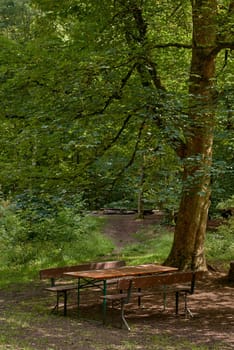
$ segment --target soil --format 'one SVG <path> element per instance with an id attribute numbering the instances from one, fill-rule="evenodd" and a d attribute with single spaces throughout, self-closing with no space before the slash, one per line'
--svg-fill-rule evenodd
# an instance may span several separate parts
<path id="1" fill-rule="evenodd" d="M 75 295 L 70 295 L 68 300 L 69 306 L 67 318 L 62 315 L 62 310 L 55 314 L 51 314 L 51 306 L 54 302 L 54 295 L 50 296 L 43 290 L 44 284 L 40 281 L 35 281 L 28 285 L 16 285 L 7 290 L 0 290 L 0 350 L 6 349 L 17 350 L 28 348 L 38 350 L 129 350 L 193 350 L 195 345 L 202 350 L 229 350 L 234 349 L 234 283 L 229 281 L 227 277 L 227 271 L 217 271 L 208 274 L 203 280 L 198 281 L 195 294 L 189 297 L 189 307 L 193 313 L 193 318 L 185 318 L 182 308 L 177 318 L 174 313 L 174 300 L 172 295 L 168 296 L 166 311 L 162 309 L 162 297 L 149 294 L 142 298 L 142 307 L 138 308 L 137 301 L 133 301 L 126 310 L 126 317 L 131 328 L 130 332 L 120 326 L 120 315 L 118 309 L 108 309 L 108 316 L 107 325 L 103 326 L 101 320 L 100 292 L 96 290 L 84 290 L 81 300 L 81 318 L 77 317 Z M 152 223 L 161 221 L 159 214 L 146 216 L 145 220 L 135 220 L 134 215 L 109 215 L 105 232 L 113 239 L 117 246 L 117 251 L 121 250 L 125 245 L 136 241 L 134 234 L 138 229 Z M 209 226 L 213 228 L 217 225 L 213 221 Z M 7 346 L 1 347 L 2 338 Z"/>

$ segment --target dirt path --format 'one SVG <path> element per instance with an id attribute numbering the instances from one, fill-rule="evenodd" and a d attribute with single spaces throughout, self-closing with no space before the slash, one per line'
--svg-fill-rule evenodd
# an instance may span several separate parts
<path id="1" fill-rule="evenodd" d="M 153 214 L 145 216 L 144 220 L 136 219 L 136 214 L 122 215 L 117 214 L 113 215 L 106 215 L 103 217 L 107 218 L 107 222 L 104 233 L 108 236 L 112 238 L 115 243 L 117 247 L 121 248 L 128 244 L 138 242 L 134 235 L 137 232 L 141 229 L 146 227 L 149 225 L 157 224 L 161 224 L 165 225 L 163 213 L 159 211 Z M 222 220 L 213 220 L 208 222 L 208 229 L 214 229 L 221 224 Z M 168 225 L 167 229 L 173 231 L 173 227 Z"/>
<path id="2" fill-rule="evenodd" d="M 159 224 L 162 220 L 162 214 L 158 213 L 153 214 L 145 216 L 144 220 L 135 219 L 137 218 L 134 214 L 124 215 L 106 215 L 107 222 L 104 233 L 112 239 L 117 247 L 117 251 L 121 250 L 121 248 L 128 244 L 134 243 L 138 242 L 134 235 L 137 232 L 141 229 L 149 225 L 155 224 Z"/>

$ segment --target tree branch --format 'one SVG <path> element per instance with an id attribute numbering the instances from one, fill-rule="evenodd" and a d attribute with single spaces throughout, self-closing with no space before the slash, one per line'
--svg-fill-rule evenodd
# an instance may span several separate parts
<path id="1" fill-rule="evenodd" d="M 157 48 L 166 48 L 173 47 L 177 48 L 192 49 L 192 44 L 175 43 L 167 43 L 163 44 L 163 43 L 161 44 L 157 44 L 152 46 L 152 49 Z"/>
<path id="2" fill-rule="evenodd" d="M 217 41 L 216 44 L 215 48 L 212 50 L 210 54 L 214 54 L 214 55 L 221 51 L 223 49 L 227 49 L 234 50 L 234 42 Z M 192 45 L 191 44 L 173 43 L 167 43 L 163 44 L 157 44 L 152 47 L 154 49 L 159 48 L 157 49 L 164 48 L 169 48 L 171 47 L 188 49 L 192 49 Z M 205 46 L 207 47 L 201 46 L 196 46 L 197 49 L 202 48 L 202 49 L 207 48 L 213 48 L 210 46 Z"/>
<path id="3" fill-rule="evenodd" d="M 212 50 L 210 54 L 213 55 L 217 55 L 221 50 L 226 49 L 234 50 L 234 42 L 221 42 L 221 41 L 216 43 L 216 47 Z"/>
<path id="4" fill-rule="evenodd" d="M 112 147 L 119 138 L 124 130 L 125 130 L 126 126 L 130 119 L 131 119 L 132 115 L 129 115 L 124 121 L 121 127 L 114 138 L 111 141 L 104 149 L 104 151 L 106 151 Z"/>
<path id="5" fill-rule="evenodd" d="M 141 136 L 145 125 L 146 123 L 146 118 L 144 118 L 144 119 L 140 126 L 138 133 L 137 140 L 135 144 L 135 146 L 132 154 L 131 157 L 128 162 L 119 172 L 116 176 L 112 184 L 112 188 L 113 188 L 119 177 L 133 164 L 134 160 L 135 159 L 139 144 L 141 140 Z"/>
<path id="6" fill-rule="evenodd" d="M 108 98 L 104 104 L 103 108 L 102 108 L 91 113 L 85 114 L 85 115 L 81 113 L 77 118 L 80 117 L 86 117 L 93 116 L 97 114 L 103 114 L 108 107 L 112 102 L 113 100 L 117 100 L 121 99 L 122 91 L 130 78 L 136 66 L 136 63 L 133 64 L 133 65 L 127 73 L 125 77 L 122 78 L 121 83 L 119 90 L 112 93 Z"/>

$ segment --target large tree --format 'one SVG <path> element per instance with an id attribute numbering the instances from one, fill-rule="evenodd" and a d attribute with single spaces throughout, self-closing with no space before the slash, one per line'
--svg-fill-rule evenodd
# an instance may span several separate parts
<path id="1" fill-rule="evenodd" d="M 217 4 L 213 1 L 192 1 L 193 25 L 193 36 L 192 55 L 189 84 L 189 91 L 190 95 L 188 112 L 190 127 L 184 132 L 187 134 L 186 141 L 183 148 L 184 168 L 184 183 L 177 224 L 175 229 L 174 244 L 167 262 L 184 268 L 193 266 L 202 268 L 206 267 L 204 251 L 204 245 L 206 226 L 210 201 L 210 172 L 212 157 L 212 149 L 214 129 L 214 108 L 216 98 L 214 85 L 215 73 L 215 57 L 214 50 L 216 43 Z"/>
<path id="2" fill-rule="evenodd" d="M 192 47 L 192 54 L 189 83 L 189 105 L 188 112 L 190 126 L 185 129 L 186 141 L 183 148 L 184 170 L 183 188 L 179 211 L 177 224 L 175 229 L 174 242 L 171 252 L 166 262 L 183 268 L 206 268 L 206 264 L 204 248 L 205 236 L 211 192 L 210 187 L 213 142 L 215 122 L 215 113 L 217 98 L 217 92 L 215 86 L 216 75 L 215 66 L 215 62 L 217 55 L 222 48 L 232 48 L 234 43 L 225 39 L 230 38 L 231 26 L 227 26 L 228 31 L 220 36 L 221 29 L 218 19 L 218 1 L 210 0 L 203 1 L 199 0 L 195 1 L 191 1 L 192 5 L 193 30 Z M 233 24 L 234 4 L 232 1 L 229 7 L 226 11 L 226 23 Z"/>

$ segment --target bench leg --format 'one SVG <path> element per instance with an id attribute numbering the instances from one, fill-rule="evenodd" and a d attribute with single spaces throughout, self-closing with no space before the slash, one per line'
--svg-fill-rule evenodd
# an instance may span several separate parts
<path id="1" fill-rule="evenodd" d="M 191 317 L 193 317 L 193 315 L 191 311 L 188 307 L 187 302 L 187 294 L 188 293 L 184 292 L 184 308 L 185 316 L 186 318 L 188 314 Z M 179 312 L 179 300 L 180 292 L 178 291 L 176 291 L 175 296 L 176 301 L 176 305 L 175 310 L 177 316 Z"/>
<path id="2" fill-rule="evenodd" d="M 77 298 L 77 315 L 79 319 L 80 316 L 80 294 L 81 284 L 81 280 L 82 279 L 78 278 L 78 283 Z"/>
<path id="3" fill-rule="evenodd" d="M 67 291 L 57 291 L 56 302 L 56 303 L 53 309 L 52 308 L 52 313 L 56 311 L 58 312 L 59 308 L 59 304 L 60 296 L 63 295 L 64 305 L 64 316 L 68 315 L 67 314 Z"/>
<path id="4" fill-rule="evenodd" d="M 141 297 L 139 294 L 138 299 L 138 307 L 142 306 L 141 305 Z M 140 293 L 141 292 L 141 288 L 138 288 L 138 292 Z"/>
<path id="5" fill-rule="evenodd" d="M 64 291 L 64 316 L 68 315 L 67 314 L 67 291 Z"/>
<path id="6" fill-rule="evenodd" d="M 56 303 L 51 312 L 54 313 L 56 311 L 58 311 L 59 305 L 59 292 L 57 292 L 56 297 Z"/>
<path id="7" fill-rule="evenodd" d="M 187 293 L 185 293 L 184 296 L 184 306 L 185 312 L 185 316 L 186 318 L 188 314 L 190 317 L 193 317 L 193 315 L 190 309 L 188 308 L 187 303 Z"/>
<path id="8" fill-rule="evenodd" d="M 165 284 L 163 287 L 163 311 L 167 310 L 166 309 L 167 299 L 167 287 Z"/>
<path id="9" fill-rule="evenodd" d="M 164 292 L 163 297 L 163 307 L 162 311 L 166 311 L 166 295 Z"/>
<path id="10" fill-rule="evenodd" d="M 175 294 L 176 306 L 175 311 L 176 315 L 178 315 L 179 305 L 179 294 L 178 290 Z"/>
<path id="11" fill-rule="evenodd" d="M 124 322 L 124 324 L 128 330 L 129 332 L 130 330 L 130 328 L 126 320 L 124 313 L 124 308 L 125 304 L 122 300 L 121 302 L 121 317 L 122 325 Z"/>

